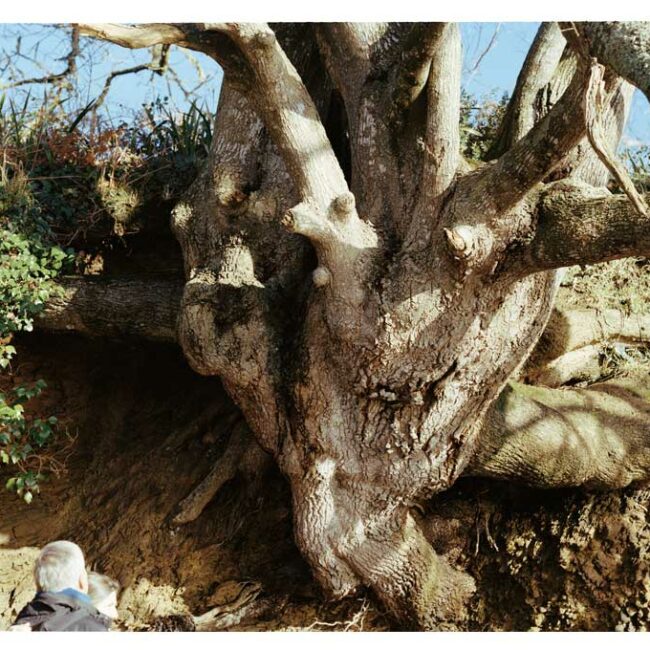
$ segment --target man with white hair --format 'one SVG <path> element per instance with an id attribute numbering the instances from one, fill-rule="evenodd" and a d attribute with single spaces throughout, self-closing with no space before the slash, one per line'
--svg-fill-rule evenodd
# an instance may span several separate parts
<path id="1" fill-rule="evenodd" d="M 61 540 L 49 543 L 42 549 L 36 562 L 34 573 L 37 591 L 35 598 L 22 609 L 12 627 L 26 629 L 27 624 L 32 631 L 108 631 L 111 622 L 96 610 L 87 594 L 88 590 L 88 577 L 83 552 L 79 546 L 69 541 Z"/>

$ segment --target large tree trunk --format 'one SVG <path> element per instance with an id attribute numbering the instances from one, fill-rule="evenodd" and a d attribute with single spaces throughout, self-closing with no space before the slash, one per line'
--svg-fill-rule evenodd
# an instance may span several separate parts
<path id="1" fill-rule="evenodd" d="M 296 541 L 321 584 L 332 595 L 341 597 L 363 585 L 371 587 L 389 610 L 405 624 L 426 628 L 458 625 L 474 587 L 472 578 L 436 555 L 411 508 L 451 486 L 471 463 L 496 445 L 486 431 L 486 414 L 540 337 L 551 312 L 560 268 L 582 259 L 592 262 L 646 251 L 645 223 L 628 201 L 596 188 L 608 178 L 606 149 L 619 139 L 632 87 L 584 57 L 578 45 L 565 49 L 561 30 L 544 27 L 518 83 L 494 162 L 468 172 L 459 152 L 460 38 L 457 25 L 363 24 L 279 25 L 212 24 L 140 27 L 82 26 L 82 31 L 132 47 L 174 42 L 209 53 L 224 65 L 225 75 L 208 163 L 174 214 L 173 226 L 183 252 L 186 272 L 177 336 L 192 367 L 201 374 L 220 376 L 227 391 L 242 410 L 260 446 L 274 457 L 292 487 Z M 598 131 L 590 116 L 592 98 L 598 96 Z M 639 85 L 638 70 L 627 67 L 626 78 Z M 637 231 L 620 233 L 620 225 L 632 219 Z M 541 66 L 539 52 L 551 52 L 552 63 Z M 514 480 L 521 469 L 514 465 L 507 475 Z M 569 41 L 583 43 L 578 29 Z"/>

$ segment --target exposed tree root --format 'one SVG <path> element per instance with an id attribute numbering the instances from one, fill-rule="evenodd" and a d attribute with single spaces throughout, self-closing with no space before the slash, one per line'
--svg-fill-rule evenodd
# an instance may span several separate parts
<path id="1" fill-rule="evenodd" d="M 650 382 L 646 378 L 606 381 L 586 389 L 553 389 L 510 383 L 488 414 L 480 437 L 479 448 L 466 473 L 475 476 L 483 476 L 519 482 L 533 487 L 558 488 L 581 486 L 602 489 L 617 489 L 648 478 L 650 471 Z"/>
<path id="2" fill-rule="evenodd" d="M 178 510 L 172 521 L 175 524 L 186 524 L 197 519 L 208 504 L 226 482 L 234 478 L 238 471 L 242 471 L 254 486 L 271 461 L 268 456 L 255 441 L 244 419 L 239 419 L 234 425 L 231 435 L 224 452 L 215 463 L 211 471 L 195 489 L 184 499 L 179 503 Z"/>
<path id="3" fill-rule="evenodd" d="M 596 381 L 601 374 L 600 357 L 606 345 L 615 343 L 638 344 L 650 342 L 650 315 L 626 314 L 618 310 L 565 310 L 555 309 L 540 340 L 520 376 L 528 382 L 553 387 L 558 387 L 571 381 L 582 380 Z"/>
<path id="4" fill-rule="evenodd" d="M 39 328 L 57 331 L 75 331 L 92 336 L 123 337 L 128 336 L 160 341 L 176 342 L 176 323 L 180 307 L 183 285 L 177 281 L 130 279 L 92 279 L 88 277 L 68 277 L 57 281 L 62 293 L 49 299 L 45 308 L 36 321 Z"/>

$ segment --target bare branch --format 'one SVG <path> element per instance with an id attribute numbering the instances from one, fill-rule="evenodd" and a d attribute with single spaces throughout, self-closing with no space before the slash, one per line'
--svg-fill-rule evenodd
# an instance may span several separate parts
<path id="1" fill-rule="evenodd" d="M 75 74 L 77 70 L 77 58 L 79 54 L 79 40 L 80 32 L 77 27 L 73 27 L 70 38 L 71 42 L 69 52 L 65 58 L 66 62 L 66 67 L 61 73 L 26 79 L 15 82 L 5 87 L 14 88 L 25 85 L 38 84 L 55 83 Z"/>
<path id="2" fill-rule="evenodd" d="M 523 274 L 578 264 L 591 264 L 624 257 L 650 255 L 650 224 L 647 217 L 640 215 L 624 195 L 611 195 L 606 189 L 592 187 L 585 184 L 560 181 L 551 185 L 541 196 L 537 226 L 533 238 L 518 255 L 518 266 Z"/>
<path id="3" fill-rule="evenodd" d="M 159 74 L 163 74 L 167 68 L 169 55 L 169 45 L 163 45 L 158 52 L 154 51 L 150 62 L 111 72 L 107 77 L 100 95 L 93 101 L 90 108 L 95 109 L 99 108 L 105 100 L 115 78 L 129 74 L 133 74 L 143 71 L 151 71 Z"/>
<path id="4" fill-rule="evenodd" d="M 113 23 L 97 24 L 87 24 L 81 23 L 76 26 L 81 35 L 97 38 L 132 49 L 144 48 L 162 44 L 182 44 L 187 37 L 182 26 L 162 23 L 143 24 L 136 27 Z"/>
<path id="5" fill-rule="evenodd" d="M 432 59 L 445 31 L 445 23 L 416 23 L 413 27 L 404 48 L 401 62 L 395 72 L 395 77 L 391 89 L 391 97 L 392 103 L 391 112 L 394 119 L 414 102 L 423 90 L 428 78 Z"/>
<path id="6" fill-rule="evenodd" d="M 499 130 L 495 143 L 489 153 L 489 158 L 495 158 L 501 155 L 510 148 L 529 131 L 537 120 L 535 105 L 539 93 L 550 81 L 564 49 L 566 42 L 557 24 L 552 22 L 542 24 L 539 29 L 518 76 L 515 88 Z"/>
<path id="7" fill-rule="evenodd" d="M 605 103 L 603 81 L 605 69 L 595 61 L 592 65 L 585 106 L 585 120 L 587 128 L 587 134 L 589 141 L 599 158 L 617 181 L 636 209 L 641 216 L 648 216 L 648 209 L 643 199 L 639 194 L 623 165 L 618 159 L 615 153 L 611 153 L 601 124 L 600 115 L 603 111 Z"/>
<path id="8" fill-rule="evenodd" d="M 525 197 L 530 190 L 560 164 L 586 133 L 585 113 L 584 109 L 586 88 L 589 76 L 586 70 L 580 68 L 576 72 L 571 83 L 561 98 L 546 116 L 532 128 L 528 134 L 520 140 L 495 163 L 487 167 L 478 174 L 467 178 L 467 182 L 471 183 L 479 201 L 488 211 L 492 211 L 496 214 L 505 212 Z"/>
<path id="9" fill-rule="evenodd" d="M 469 71 L 470 80 L 479 69 L 482 62 L 487 55 L 492 49 L 497 41 L 497 37 L 500 31 L 501 23 L 497 23 L 491 38 L 486 46 L 477 58 L 473 66 Z"/>
<path id="10" fill-rule="evenodd" d="M 250 88 L 253 100 L 295 180 L 303 201 L 317 201 L 322 209 L 327 209 L 332 200 L 347 190 L 347 185 L 312 100 L 294 67 L 283 51 L 273 32 L 266 24 L 211 23 L 199 25 L 152 24 L 133 27 L 116 24 L 79 25 L 79 32 L 131 48 L 149 47 L 157 44 L 179 44 L 192 49 L 206 49 L 205 43 L 198 45 L 199 40 L 209 40 L 214 33 L 224 34 L 234 41 L 253 69 L 255 79 Z M 219 52 L 211 52 L 219 60 Z"/>

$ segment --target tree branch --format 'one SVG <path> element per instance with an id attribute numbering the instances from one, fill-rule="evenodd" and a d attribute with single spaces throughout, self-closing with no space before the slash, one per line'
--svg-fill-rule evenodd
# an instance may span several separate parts
<path id="1" fill-rule="evenodd" d="M 626 196 L 609 194 L 608 190 L 595 188 L 585 184 L 560 181 L 551 185 L 540 197 L 539 214 L 534 237 L 519 253 L 512 252 L 518 258 L 514 265 L 524 275 L 545 270 L 580 264 L 591 264 L 624 257 L 650 255 L 650 230 L 648 218 L 639 214 Z"/>
<path id="2" fill-rule="evenodd" d="M 30 84 L 37 84 L 54 83 L 76 73 L 77 69 L 77 59 L 79 55 L 79 40 L 80 32 L 77 27 L 72 27 L 70 42 L 70 50 L 68 54 L 65 58 L 66 62 L 66 67 L 61 73 L 48 75 L 34 78 L 24 79 L 9 85 L 8 87 L 13 88 Z"/>
<path id="3" fill-rule="evenodd" d="M 36 326 L 40 329 L 81 333 L 93 336 L 120 337 L 137 337 L 161 341 L 176 341 L 176 325 L 183 288 L 182 282 L 165 281 L 93 279 L 89 277 L 70 277 L 59 280 L 62 295 L 52 297 L 36 320 Z"/>
<path id="4" fill-rule="evenodd" d="M 567 155 L 586 133 L 585 112 L 585 94 L 589 78 L 587 71 L 579 68 L 562 97 L 547 115 L 495 163 L 468 179 L 477 192 L 479 197 L 484 196 L 481 203 L 496 214 L 503 213 L 523 199 L 530 190 L 562 162 Z"/>
<path id="5" fill-rule="evenodd" d="M 282 49 L 272 30 L 266 24 L 230 24 L 225 29 L 239 47 L 253 69 L 256 83 L 253 99 L 296 184 L 302 201 L 315 204 L 321 211 L 327 211 L 335 198 L 348 191 L 347 184 L 320 119 L 318 112 L 297 71 Z"/>
<path id="6" fill-rule="evenodd" d="M 601 124 L 600 115 L 603 111 L 605 103 L 604 92 L 604 77 L 605 69 L 594 61 L 592 63 L 592 69 L 586 97 L 585 116 L 588 140 L 598 157 L 616 180 L 640 215 L 647 216 L 648 209 L 643 199 L 637 191 L 624 166 L 618 159 L 615 153 L 610 150 L 607 138 Z"/>
<path id="7" fill-rule="evenodd" d="M 427 92 L 428 100 L 427 126 L 425 140 L 425 160 L 422 179 L 423 199 L 429 206 L 448 189 L 456 174 L 460 160 L 460 95 L 462 60 L 460 32 L 456 23 L 443 24 L 439 31 L 431 59 Z"/>
<path id="8" fill-rule="evenodd" d="M 560 23 L 561 28 L 569 32 L 574 31 L 581 36 L 590 56 L 596 57 L 600 63 L 608 67 L 642 91 L 650 102 L 650 22 L 577 22 L 575 23 Z"/>
<path id="9" fill-rule="evenodd" d="M 566 42 L 557 24 L 553 22 L 548 22 L 541 25 L 528 53 L 517 79 L 515 89 L 509 103 L 494 144 L 489 153 L 489 159 L 497 158 L 508 150 L 532 128 L 538 117 L 535 109 L 539 92 L 549 83 L 562 55 Z"/>
<path id="10" fill-rule="evenodd" d="M 179 25 L 161 23 L 143 24 L 136 27 L 113 23 L 95 24 L 87 24 L 81 23 L 76 25 L 81 35 L 97 38 L 131 49 L 144 48 L 164 44 L 185 44 L 187 36 L 184 29 Z"/>
<path id="11" fill-rule="evenodd" d="M 395 76 L 390 90 L 392 106 L 389 112 L 393 119 L 405 111 L 417 98 L 424 88 L 428 78 L 432 59 L 445 33 L 445 23 L 416 23 L 413 27 L 405 44 L 401 62 L 395 71 Z"/>
<path id="12" fill-rule="evenodd" d="M 152 59 L 149 63 L 135 66 L 111 72 L 107 77 L 100 95 L 94 100 L 87 110 L 96 109 L 102 105 L 107 96 L 113 81 L 117 77 L 148 70 L 159 74 L 163 74 L 168 64 L 170 45 L 163 45 L 158 53 L 153 52 Z"/>
<path id="13" fill-rule="evenodd" d="M 623 488 L 633 482 L 647 480 L 650 470 L 650 390 L 647 379 L 629 379 L 604 382 L 585 389 L 557 389 L 528 386 L 511 382 L 490 410 L 479 435 L 477 452 L 464 474 L 520 482 L 533 487 L 558 488 L 581 486 L 603 489 Z"/>

